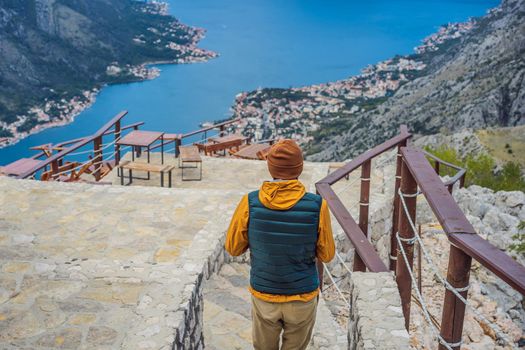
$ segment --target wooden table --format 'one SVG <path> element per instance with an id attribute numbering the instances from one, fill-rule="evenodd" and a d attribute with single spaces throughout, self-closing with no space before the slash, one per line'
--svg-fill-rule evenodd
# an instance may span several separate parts
<path id="1" fill-rule="evenodd" d="M 272 147 L 268 144 L 263 144 L 265 143 L 261 144 L 252 144 L 240 149 L 240 150 L 234 153 L 233 152 L 233 156 L 241 158 L 246 159 L 258 160 L 261 159 L 258 154 L 259 152 L 263 152 Z"/>
<path id="2" fill-rule="evenodd" d="M 135 159 L 135 150 L 139 155 L 142 148 L 147 148 L 148 153 L 147 158 L 147 163 L 150 163 L 150 149 L 152 144 L 159 140 L 160 140 L 161 144 L 161 164 L 164 164 L 164 151 L 163 132 L 159 132 L 139 130 L 134 130 L 115 143 L 121 146 L 133 146 L 132 155 L 132 161 L 136 160 Z M 144 180 L 150 180 L 150 173 L 148 170 L 148 177 Z"/>
<path id="3" fill-rule="evenodd" d="M 210 154 L 214 154 L 220 151 L 224 151 L 224 156 L 227 150 L 234 148 L 238 151 L 240 147 L 246 138 L 241 135 L 232 134 L 234 135 L 229 135 L 221 137 L 212 137 L 207 140 L 210 142 L 203 144 L 196 144 L 199 148 L 199 149 L 204 151 L 206 155 Z"/>
<path id="4" fill-rule="evenodd" d="M 18 176 L 30 170 L 41 163 L 41 161 L 36 159 L 30 158 L 22 158 L 1 168 L 0 172 L 6 175 L 11 176 Z"/>
<path id="5" fill-rule="evenodd" d="M 222 143 L 234 141 L 240 141 L 242 142 L 245 138 L 244 136 L 237 134 L 230 134 L 232 135 L 228 135 L 220 137 L 210 137 L 208 140 L 211 142 L 218 143 Z"/>

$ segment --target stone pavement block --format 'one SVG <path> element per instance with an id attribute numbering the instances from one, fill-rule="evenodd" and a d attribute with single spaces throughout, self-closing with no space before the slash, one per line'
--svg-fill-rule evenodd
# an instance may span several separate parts
<path id="1" fill-rule="evenodd" d="M 202 348 L 203 310 L 203 281 L 224 264 L 224 234 L 234 209 L 243 194 L 258 187 L 263 180 L 270 179 L 265 163 L 233 160 L 204 159 L 204 181 L 176 183 L 176 188 L 103 186 L 84 184 L 41 182 L 0 177 L 0 343 L 14 344 L 18 349 L 63 348 L 71 347 L 80 349 L 149 348 L 156 349 L 188 347 Z M 227 285 L 239 288 L 223 300 L 248 306 L 249 293 L 243 286 L 247 268 L 240 265 L 237 272 L 225 279 Z M 249 346 L 249 307 L 244 306 L 243 316 L 233 316 L 238 347 Z M 312 184 L 321 165 L 306 163 L 302 179 L 308 187 Z M 76 329 L 82 334 L 77 345 Z"/>

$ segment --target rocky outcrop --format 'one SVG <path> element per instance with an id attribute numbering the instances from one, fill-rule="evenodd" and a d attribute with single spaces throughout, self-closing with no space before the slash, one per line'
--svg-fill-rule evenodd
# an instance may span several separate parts
<path id="1" fill-rule="evenodd" d="M 501 191 L 495 192 L 489 189 L 473 185 L 468 188 L 459 189 L 455 191 L 454 196 L 460 207 L 463 211 L 478 233 L 484 238 L 497 247 L 503 250 L 508 250 L 509 246 L 514 242 L 512 236 L 518 233 L 518 226 L 521 221 L 525 221 L 525 193 L 518 191 Z M 522 255 L 517 255 L 511 251 L 508 252 L 525 265 L 525 257 Z"/>
<path id="2" fill-rule="evenodd" d="M 35 7 L 36 19 L 37 27 L 41 30 L 51 35 L 55 35 L 56 33 L 55 22 L 53 12 L 53 7 L 55 3 L 55 0 L 35 0 Z"/>

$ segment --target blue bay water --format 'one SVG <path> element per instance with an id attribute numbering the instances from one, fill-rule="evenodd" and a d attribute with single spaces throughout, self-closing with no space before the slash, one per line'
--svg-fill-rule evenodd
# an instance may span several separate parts
<path id="1" fill-rule="evenodd" d="M 207 29 L 206 37 L 199 46 L 219 53 L 220 57 L 204 63 L 159 66 L 162 72 L 159 78 L 149 81 L 105 87 L 98 96 L 95 104 L 78 116 L 72 124 L 46 130 L 23 140 L 17 144 L 0 150 L 0 164 L 6 164 L 21 157 L 32 155 L 28 147 L 50 142 L 54 143 L 91 134 L 122 109 L 130 112 L 124 120 L 124 124 L 145 120 L 144 129 L 171 132 L 185 132 L 197 129 L 200 122 L 222 119 L 230 115 L 229 110 L 237 93 L 262 87 L 287 87 L 313 84 L 342 79 L 357 74 L 367 65 L 400 54 L 410 54 L 424 37 L 436 31 L 441 24 L 466 20 L 470 17 L 484 15 L 489 8 L 499 5 L 497 0 L 395 0 L 373 0 L 367 1 L 341 0 L 170 0 L 170 12 L 184 23 Z"/>

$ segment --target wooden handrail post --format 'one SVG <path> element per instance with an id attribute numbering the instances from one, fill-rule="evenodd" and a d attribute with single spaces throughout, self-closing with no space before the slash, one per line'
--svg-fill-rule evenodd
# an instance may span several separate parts
<path id="1" fill-rule="evenodd" d="M 461 176 L 460 181 L 459 187 L 462 188 L 465 186 L 466 174 L 466 172 Z"/>
<path id="2" fill-rule="evenodd" d="M 461 342 L 465 311 L 466 305 L 457 298 L 448 288 L 445 293 L 441 325 L 441 335 L 446 342 L 453 344 Z M 447 275 L 447 281 L 455 288 L 462 290 L 458 293 L 464 298 L 467 298 L 470 273 L 472 258 L 454 245 L 450 245 L 449 261 Z M 439 344 L 439 350 L 447 349 L 441 344 Z M 460 346 L 451 348 L 459 350 Z"/>
<path id="3" fill-rule="evenodd" d="M 435 160 L 434 167 L 435 171 L 437 175 L 440 175 L 440 162 L 437 160 Z"/>
<path id="4" fill-rule="evenodd" d="M 319 280 L 319 288 L 321 292 L 323 289 L 323 288 L 324 268 L 323 263 L 320 259 L 316 259 L 316 264 Z M 319 191 L 316 190 L 316 194 L 319 195 Z"/>
<path id="5" fill-rule="evenodd" d="M 409 222 L 408 215 L 415 224 L 416 216 L 416 199 L 417 184 L 408 167 L 403 160 L 401 170 L 401 181 L 400 188 L 407 206 L 408 213 L 407 214 L 400 203 L 398 219 L 398 231 L 401 239 L 412 239 L 415 235 Z M 403 312 L 405 319 L 405 326 L 408 331 L 410 320 L 410 310 L 412 287 L 412 282 L 408 268 L 413 269 L 414 243 L 409 242 L 401 242 L 407 257 L 409 268 L 405 262 L 400 248 L 397 253 L 396 276 L 396 280 L 399 289 L 402 305 Z"/>
<path id="6" fill-rule="evenodd" d="M 94 159 L 95 167 L 94 176 L 97 182 L 98 181 L 99 181 L 101 177 L 101 173 L 102 161 L 103 154 L 102 151 L 102 136 L 99 136 L 93 140 L 94 144 Z"/>
<path id="7" fill-rule="evenodd" d="M 402 162 L 401 147 L 406 147 L 406 141 L 402 141 L 398 146 L 396 158 L 396 169 L 394 194 L 393 203 L 392 229 L 390 238 L 391 244 L 390 254 L 389 261 L 389 270 L 396 272 L 397 246 L 397 240 L 395 235 L 397 231 L 398 224 L 399 208 L 399 200 L 398 191 L 400 187 L 401 179 L 401 172 Z"/>
<path id="8" fill-rule="evenodd" d="M 179 138 L 175 140 L 175 153 L 176 157 L 178 157 L 180 153 L 180 148 L 182 143 L 182 139 L 180 138 Z"/>
<path id="9" fill-rule="evenodd" d="M 120 145 L 117 143 L 120 138 L 121 134 L 121 122 L 122 121 L 118 120 L 115 125 L 115 131 L 114 135 L 115 139 L 114 148 L 114 152 L 115 164 L 118 165 L 120 161 L 121 158 Z"/>
<path id="10" fill-rule="evenodd" d="M 53 179 L 53 176 L 59 172 L 59 165 L 58 160 L 54 160 L 51 164 L 51 174 L 50 179 Z"/>
<path id="11" fill-rule="evenodd" d="M 361 185 L 359 209 L 359 225 L 366 238 L 368 235 L 368 227 L 369 205 L 370 186 L 371 166 L 371 159 L 368 159 L 362 164 L 361 169 Z M 355 254 L 354 259 L 353 267 L 353 271 L 359 271 L 366 272 L 366 266 L 361 258 L 358 254 Z"/>

